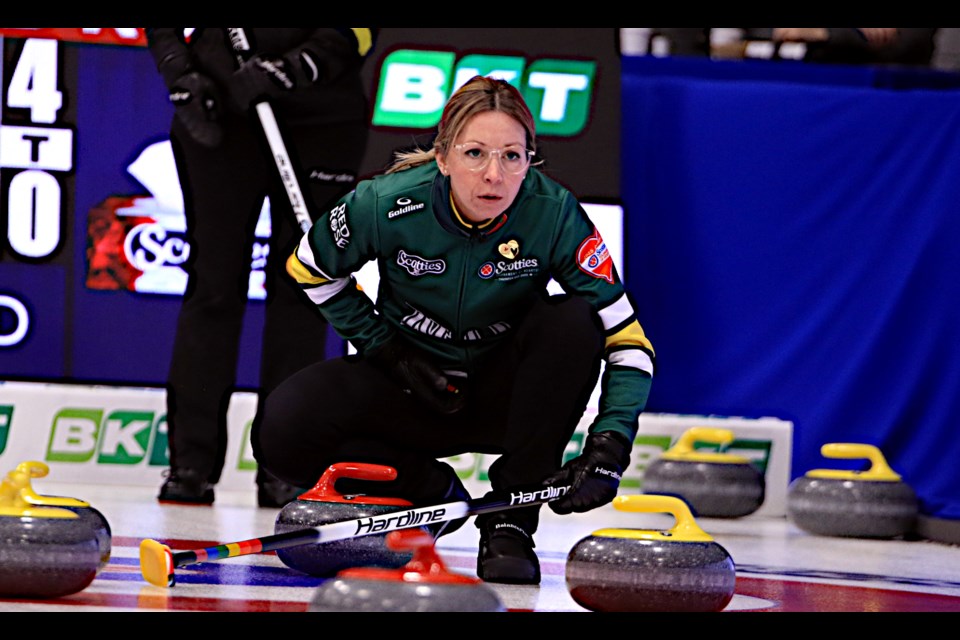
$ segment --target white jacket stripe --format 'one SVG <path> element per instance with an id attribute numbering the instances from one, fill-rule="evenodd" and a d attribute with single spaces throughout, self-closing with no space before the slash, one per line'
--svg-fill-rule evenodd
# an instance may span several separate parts
<path id="1" fill-rule="evenodd" d="M 296 251 L 297 258 L 302 264 L 320 275 L 324 278 L 331 281 L 337 280 L 325 272 L 317 265 L 312 249 L 309 242 L 309 233 L 304 235 L 299 244 Z"/>
<path id="2" fill-rule="evenodd" d="M 634 368 L 646 372 L 652 376 L 653 374 L 653 363 L 648 353 L 639 348 L 626 348 L 613 351 L 608 355 L 607 362 L 610 365 L 622 366 Z"/>
<path id="3" fill-rule="evenodd" d="M 314 304 L 318 305 L 322 304 L 337 294 L 350 284 L 352 279 L 349 277 L 331 281 L 327 284 L 314 287 L 305 287 L 304 290 L 308 297 Z"/>
<path id="4" fill-rule="evenodd" d="M 624 293 L 614 302 L 610 305 L 598 311 L 605 330 L 608 330 L 623 323 L 634 315 L 635 311 L 626 294 Z"/>

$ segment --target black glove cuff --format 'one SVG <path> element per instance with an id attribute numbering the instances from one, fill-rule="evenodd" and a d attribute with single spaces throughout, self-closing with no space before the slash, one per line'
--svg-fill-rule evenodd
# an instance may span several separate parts
<path id="1" fill-rule="evenodd" d="M 169 99 L 175 107 L 176 116 L 185 127 L 191 138 L 205 147 L 214 148 L 222 142 L 223 132 L 220 122 L 218 89 L 211 79 L 195 71 L 180 76 L 170 87 Z"/>
<path id="2" fill-rule="evenodd" d="M 584 448 L 584 454 L 595 452 L 615 461 L 620 465 L 621 470 L 629 464 L 632 444 L 624 434 L 613 431 L 604 431 L 588 434 Z"/>
<path id="3" fill-rule="evenodd" d="M 300 49 L 292 58 L 291 63 L 297 66 L 303 80 L 307 84 L 314 84 L 318 83 L 323 75 L 319 60 L 312 52 L 307 49 Z"/>

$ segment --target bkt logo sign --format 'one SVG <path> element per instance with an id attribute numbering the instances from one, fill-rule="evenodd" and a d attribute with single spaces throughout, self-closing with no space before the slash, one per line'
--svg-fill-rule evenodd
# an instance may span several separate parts
<path id="1" fill-rule="evenodd" d="M 444 105 L 453 91 L 475 75 L 484 75 L 505 80 L 521 91 L 535 118 L 538 135 L 575 136 L 583 130 L 589 119 L 596 73 L 596 61 L 541 59 L 528 62 L 523 57 L 479 54 L 466 55 L 457 62 L 455 52 L 401 49 L 387 55 L 382 65 L 372 120 L 373 125 L 410 128 L 433 128 L 439 123 Z"/>
<path id="2" fill-rule="evenodd" d="M 88 409 L 66 408 L 58 412 L 54 418 L 46 455 L 46 461 L 76 463 L 94 460 L 98 463 L 107 464 L 136 465 L 146 460 L 150 466 L 165 466 L 169 464 L 167 450 L 166 415 L 155 420 L 155 415 L 152 411 L 118 410 L 105 415 L 103 409 Z"/>

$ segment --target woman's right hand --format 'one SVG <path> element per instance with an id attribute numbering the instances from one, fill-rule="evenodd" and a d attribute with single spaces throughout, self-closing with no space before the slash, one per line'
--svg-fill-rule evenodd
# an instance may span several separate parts
<path id="1" fill-rule="evenodd" d="M 421 350 L 397 335 L 382 346 L 365 354 L 365 358 L 373 364 L 392 380 L 401 386 L 405 392 L 409 393 L 435 411 L 449 416 L 460 411 L 466 404 L 465 392 L 451 383 L 450 377 Z"/>

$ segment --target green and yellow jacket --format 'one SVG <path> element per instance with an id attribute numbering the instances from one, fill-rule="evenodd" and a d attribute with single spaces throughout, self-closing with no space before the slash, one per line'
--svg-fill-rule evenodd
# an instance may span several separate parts
<path id="1" fill-rule="evenodd" d="M 633 441 L 650 389 L 654 368 L 654 351 L 639 322 L 602 237 L 571 192 L 536 169 L 531 167 L 513 204 L 502 215 L 478 229 L 462 222 L 451 204 L 449 180 L 431 163 L 364 181 L 318 218 L 286 263 L 288 271 L 341 336 L 361 351 L 378 347 L 397 332 L 433 356 L 446 368 L 469 372 L 475 364 L 510 335 L 537 298 L 543 296 L 551 277 L 568 293 L 584 298 L 597 312 L 606 336 L 605 362 L 598 413 L 589 431 L 616 430 Z M 372 259 L 377 262 L 381 279 L 375 298 L 362 291 L 353 275 Z"/>

